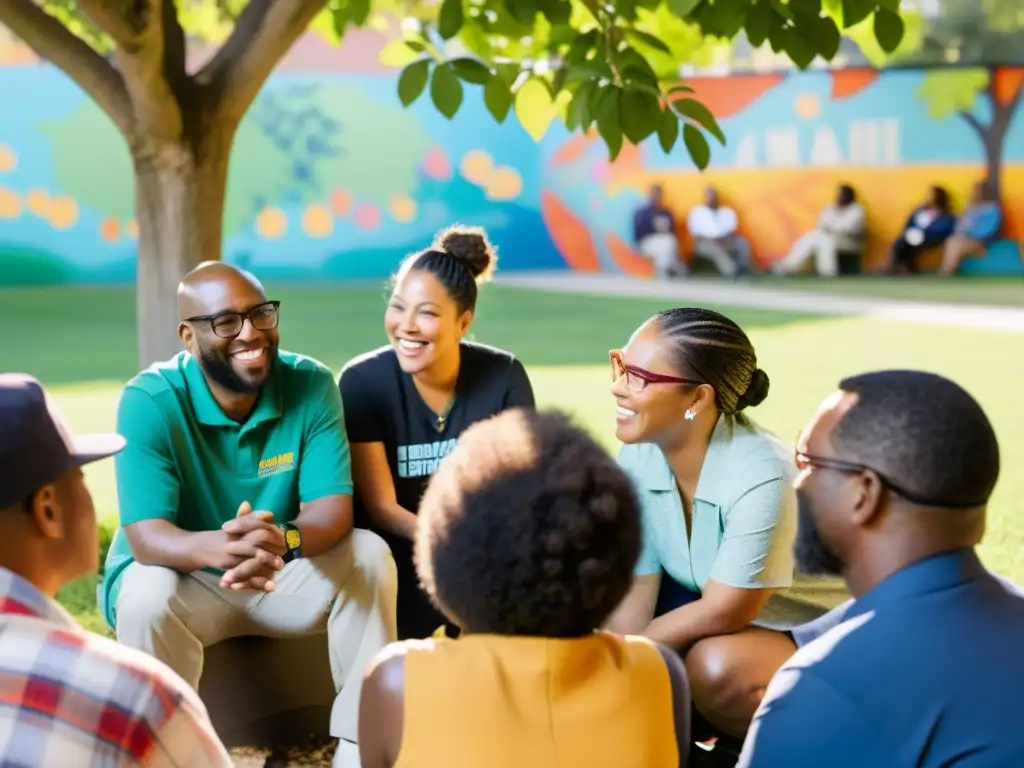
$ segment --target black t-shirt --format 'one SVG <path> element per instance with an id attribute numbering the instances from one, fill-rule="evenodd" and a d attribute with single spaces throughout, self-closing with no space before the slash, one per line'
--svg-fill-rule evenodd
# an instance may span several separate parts
<path id="1" fill-rule="evenodd" d="M 524 367 L 511 353 L 481 344 L 462 342 L 459 373 L 453 401 L 442 430 L 437 430 L 437 416 L 421 398 L 410 376 L 401 370 L 394 348 L 386 346 L 357 357 L 346 365 L 339 379 L 349 443 L 383 443 L 394 483 L 398 504 L 413 513 L 417 512 L 423 492 L 441 460 L 453 450 L 460 434 L 473 424 L 513 407 L 535 405 L 533 391 Z M 355 525 L 379 532 L 391 546 L 399 573 L 399 632 L 402 637 L 423 637 L 436 629 L 440 621 L 419 590 L 412 562 L 412 542 L 386 534 L 370 523 L 357 490 L 355 496 Z"/>

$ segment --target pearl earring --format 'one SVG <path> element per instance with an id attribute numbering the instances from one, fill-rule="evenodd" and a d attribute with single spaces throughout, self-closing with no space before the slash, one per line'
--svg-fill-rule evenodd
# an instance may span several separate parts
<path id="1" fill-rule="evenodd" d="M 687 409 L 684 415 L 684 418 L 689 421 L 692 421 L 695 415 L 693 411 L 691 409 Z"/>

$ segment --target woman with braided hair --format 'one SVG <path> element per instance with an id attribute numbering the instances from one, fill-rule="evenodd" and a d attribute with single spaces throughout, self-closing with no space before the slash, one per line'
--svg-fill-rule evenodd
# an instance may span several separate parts
<path id="1" fill-rule="evenodd" d="M 597 631 L 628 590 L 641 545 L 640 508 L 628 477 L 592 438 L 561 415 L 516 408 L 470 427 L 433 477 L 420 504 L 414 561 L 421 581 L 434 604 L 463 631 L 457 639 L 410 640 L 387 647 L 370 667 L 361 692 L 359 749 L 364 767 L 419 766 L 423 768 L 674 768 L 687 765 L 691 706 L 684 666 L 674 651 L 644 639 Z"/>
<path id="2" fill-rule="evenodd" d="M 640 634 L 675 649 L 686 661 L 697 711 L 714 727 L 709 733 L 742 739 L 769 679 L 807 638 L 804 625 L 847 597 L 839 583 L 808 582 L 804 590 L 794 590 L 794 544 L 797 528 L 796 496 L 791 484 L 796 474 L 792 452 L 746 417 L 745 410 L 763 402 L 769 391 L 769 376 L 758 367 L 755 350 L 745 332 L 731 319 L 703 308 L 678 308 L 659 312 L 635 332 L 624 349 L 611 352 L 613 393 L 617 404 L 617 437 L 623 444 L 618 461 L 632 478 L 641 502 L 644 543 L 630 591 L 607 624 L 613 631 Z"/>

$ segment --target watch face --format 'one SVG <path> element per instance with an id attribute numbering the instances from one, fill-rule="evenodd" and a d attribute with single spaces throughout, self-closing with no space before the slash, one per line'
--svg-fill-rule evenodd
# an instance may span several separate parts
<path id="1" fill-rule="evenodd" d="M 301 536 L 299 530 L 290 529 L 285 532 L 286 544 L 289 550 L 297 549 L 301 544 Z"/>

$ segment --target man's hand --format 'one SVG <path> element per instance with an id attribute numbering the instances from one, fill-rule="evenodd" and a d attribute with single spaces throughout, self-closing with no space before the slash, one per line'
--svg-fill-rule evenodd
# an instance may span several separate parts
<path id="1" fill-rule="evenodd" d="M 273 524 L 273 513 L 265 511 L 254 511 L 247 500 L 240 505 L 235 519 L 226 522 L 221 528 L 229 540 L 225 550 L 233 559 L 221 579 L 220 587 L 233 590 L 252 589 L 271 591 L 275 588 L 275 575 L 285 565 L 281 557 L 287 550 L 283 531 Z"/>

